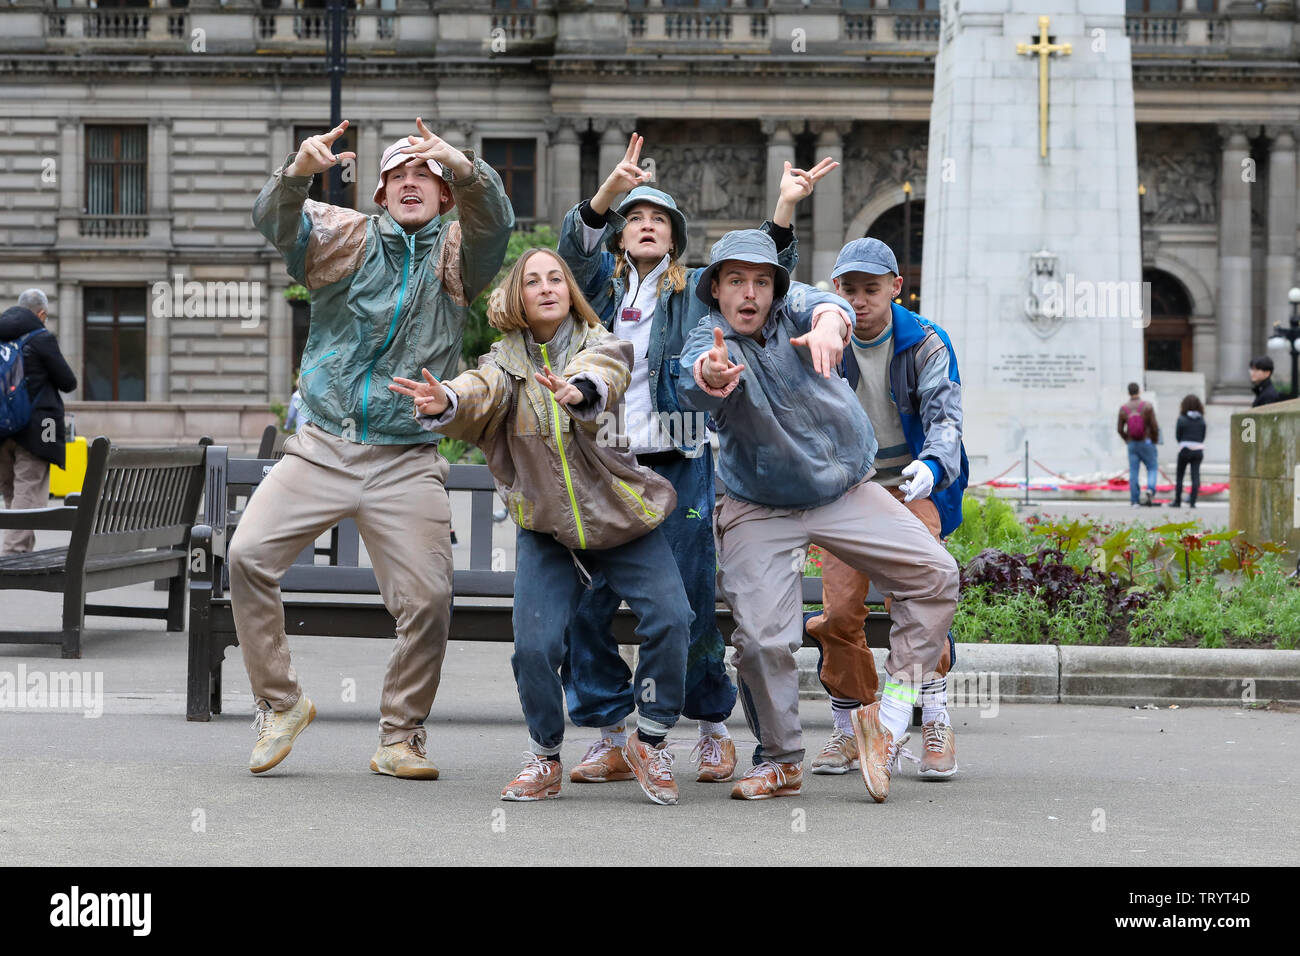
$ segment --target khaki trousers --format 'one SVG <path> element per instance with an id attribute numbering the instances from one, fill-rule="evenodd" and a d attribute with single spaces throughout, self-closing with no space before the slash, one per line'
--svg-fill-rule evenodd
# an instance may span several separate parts
<path id="1" fill-rule="evenodd" d="M 12 439 L 0 440 L 0 494 L 9 510 L 45 508 L 49 503 L 49 486 L 50 464 L 35 456 Z M 6 532 L 0 555 L 32 552 L 35 545 L 35 531 L 28 529 L 11 529 Z"/>
<path id="2" fill-rule="evenodd" d="M 733 611 L 737 626 L 732 638 L 742 703 L 751 729 L 760 742 L 754 760 L 802 761 L 804 754 L 799 716 L 798 673 L 794 654 L 802 644 L 804 629 L 801 598 L 804 555 L 809 542 L 836 554 L 853 569 L 872 575 L 893 598 L 890 665 L 891 679 L 917 687 L 936 674 L 959 594 L 957 563 L 916 518 L 880 485 L 863 481 L 832 504 L 808 510 L 773 509 L 724 496 L 716 515 L 720 590 Z"/>
<path id="3" fill-rule="evenodd" d="M 452 599 L 452 563 L 449 502 L 444 485 L 449 466 L 433 445 L 364 445 L 339 438 L 309 424 L 285 441 L 285 454 L 254 492 L 229 546 L 231 594 L 237 632 L 254 696 L 277 711 L 290 709 L 303 692 L 290 661 L 279 580 L 306 546 L 343 518 L 353 518 L 369 553 L 385 605 L 396 620 L 396 639 L 382 688 L 380 734 L 383 744 L 414 739 L 424 744 L 424 722 L 435 698 L 449 630 Z"/>
<path id="4" fill-rule="evenodd" d="M 865 602 L 871 586 L 871 577 L 854 569 L 831 553 L 826 551 L 823 561 L 823 611 L 807 621 L 807 630 L 822 646 L 821 681 L 833 697 L 867 703 L 874 701 L 878 688 L 878 678 L 872 651 L 866 642 L 864 627 L 868 612 Z M 936 541 L 940 540 L 941 521 L 936 506 L 928 497 L 903 503 L 903 493 L 896 487 L 887 487 L 887 491 L 921 522 Z M 937 672 L 941 676 L 946 675 L 951 665 L 949 646 L 945 639 Z M 888 595 L 885 599 L 886 611 L 891 610 L 892 600 Z"/>

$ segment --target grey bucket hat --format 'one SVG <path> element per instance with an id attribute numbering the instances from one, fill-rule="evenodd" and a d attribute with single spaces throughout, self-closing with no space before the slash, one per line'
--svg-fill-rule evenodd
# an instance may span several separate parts
<path id="1" fill-rule="evenodd" d="M 669 215 L 677 257 L 683 257 L 687 244 L 687 224 L 685 216 L 678 208 L 674 200 L 669 194 L 649 186 L 637 186 L 628 193 L 616 210 L 619 215 L 625 217 L 628 211 L 636 204 L 646 202 L 663 208 Z M 608 237 L 607 245 L 611 252 L 618 253 L 621 230 Z"/>
<path id="2" fill-rule="evenodd" d="M 776 246 L 770 235 L 758 229 L 734 230 L 723 235 L 712 247 L 709 266 L 701 273 L 696 288 L 696 297 L 712 308 L 716 308 L 717 303 L 711 291 L 711 285 L 722 264 L 730 259 L 757 264 L 771 264 L 774 268 L 774 302 L 782 298 L 788 291 L 790 283 L 789 272 L 779 263 Z"/>

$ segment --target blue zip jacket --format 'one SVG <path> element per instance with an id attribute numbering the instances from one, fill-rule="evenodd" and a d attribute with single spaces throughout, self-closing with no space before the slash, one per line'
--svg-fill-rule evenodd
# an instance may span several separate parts
<path id="1" fill-rule="evenodd" d="M 819 375 L 813 368 L 809 349 L 791 345 L 789 339 L 809 332 L 815 307 L 828 302 L 838 305 L 851 317 L 854 312 L 842 298 L 793 281 L 787 295 L 774 303 L 763 331 L 764 344 L 734 331 L 715 308 L 688 335 L 682 351 L 678 391 L 683 406 L 712 414 L 720 442 L 719 473 L 730 496 L 773 508 L 807 509 L 829 504 L 872 474 L 877 444 L 871 424 L 845 377 Z M 746 366 L 736 387 L 724 398 L 707 393 L 695 380 L 693 367 L 697 359 L 713 346 L 713 328 L 721 328 L 731 361 Z"/>
<path id="2" fill-rule="evenodd" d="M 893 353 L 890 363 L 890 395 L 899 411 L 900 423 L 908 446 L 914 458 L 925 462 L 934 473 L 935 483 L 930 498 L 936 506 L 941 520 L 941 535 L 946 537 L 960 525 L 962 518 L 962 494 L 968 483 L 969 465 L 961 438 L 963 421 L 960 378 L 954 350 L 945 329 L 894 302 L 891 306 Z M 861 376 L 852 348 L 845 348 L 840 372 L 855 391 Z"/>
<path id="3" fill-rule="evenodd" d="M 686 287 L 679 293 L 668 287 L 659 295 L 651 325 L 648 359 L 652 414 L 680 415 L 683 410 L 676 387 L 680 368 L 679 360 L 688 334 L 695 326 L 700 306 L 695 296 L 695 287 L 704 268 L 687 269 Z M 572 271 L 580 288 L 605 327 L 612 330 L 616 313 L 627 290 L 626 279 L 614 276 L 616 258 L 607 248 L 610 238 L 621 233 L 627 220 L 613 209 L 608 210 L 605 233 L 593 251 L 585 252 L 580 203 L 568 212 L 562 225 L 557 252 Z M 666 429 L 666 433 L 679 438 L 678 452 L 693 458 L 707 439 L 705 426 L 706 416 L 682 416 L 682 429 Z M 797 239 L 778 252 L 779 263 L 792 270 L 797 259 Z M 773 225 L 768 221 L 759 228 L 770 233 Z"/>

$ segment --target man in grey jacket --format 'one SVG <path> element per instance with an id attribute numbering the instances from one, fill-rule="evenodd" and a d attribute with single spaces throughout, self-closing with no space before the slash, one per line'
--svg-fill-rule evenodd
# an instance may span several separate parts
<path id="1" fill-rule="evenodd" d="M 759 742 L 752 769 L 733 788 L 733 798 L 759 799 L 800 793 L 804 752 L 798 713 L 798 674 L 793 653 L 802 645 L 801 580 L 807 546 L 814 542 L 875 579 L 893 598 L 890 673 L 882 701 L 854 712 L 863 778 L 872 799 L 883 802 L 921 684 L 935 675 L 955 608 L 959 580 L 954 560 L 895 498 L 870 480 L 877 443 L 870 423 L 848 382 L 834 373 L 853 325 L 851 309 L 843 299 L 791 281 L 777 261 L 773 240 L 755 229 L 727 233 L 713 248 L 709 269 L 700 278 L 696 294 L 710 311 L 683 344 L 678 388 L 683 406 L 712 414 L 720 436 L 720 477 L 728 490 L 715 515 L 720 588 L 736 617 L 735 660 L 746 717 Z"/>

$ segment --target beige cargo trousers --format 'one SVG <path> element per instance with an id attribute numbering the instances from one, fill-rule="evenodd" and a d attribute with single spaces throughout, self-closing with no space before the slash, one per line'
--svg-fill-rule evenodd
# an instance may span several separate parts
<path id="1" fill-rule="evenodd" d="M 884 487 L 864 480 L 831 504 L 809 509 L 769 508 L 725 495 L 715 512 L 719 590 L 732 609 L 736 625 L 732 640 L 741 700 L 749 726 L 760 742 L 753 759 L 797 764 L 805 758 L 799 714 L 799 675 L 795 654 L 803 644 L 802 577 L 809 543 L 835 555 L 853 570 L 871 576 L 883 592 L 892 596 L 889 671 L 891 680 L 917 688 L 937 674 L 958 598 L 959 576 L 956 562 L 920 521 Z"/>
<path id="2" fill-rule="evenodd" d="M 450 625 L 453 569 L 448 498 L 444 485 L 449 466 L 434 444 L 376 445 L 355 443 L 308 424 L 286 441 L 284 456 L 255 490 L 230 542 L 228 554 L 234 622 L 254 697 L 276 711 L 288 710 L 303 692 L 290 660 L 279 581 L 301 551 L 343 518 L 354 519 L 371 560 L 385 606 L 396 620 L 396 639 L 381 692 L 380 739 L 385 745 L 411 739 L 425 745 L 424 724 L 436 695 Z"/>

